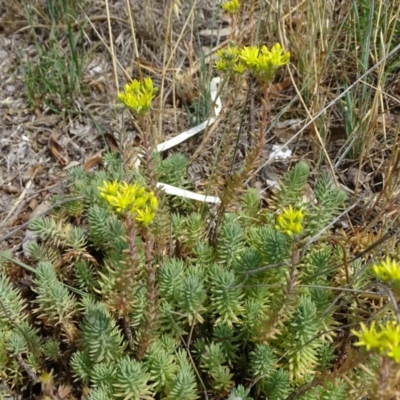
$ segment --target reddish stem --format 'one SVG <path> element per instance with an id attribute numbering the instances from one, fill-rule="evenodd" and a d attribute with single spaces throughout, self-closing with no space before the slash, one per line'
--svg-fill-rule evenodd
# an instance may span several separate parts
<path id="1" fill-rule="evenodd" d="M 261 123 L 260 128 L 260 134 L 264 139 L 265 141 L 265 130 L 266 130 L 269 118 L 268 119 L 269 113 L 269 86 L 266 86 L 263 90 L 263 111 Z"/>
<path id="2" fill-rule="evenodd" d="M 146 261 L 145 265 L 147 289 L 147 302 L 145 314 L 145 322 L 141 334 L 141 339 L 137 359 L 142 359 L 154 336 L 154 332 L 157 326 L 158 298 L 158 293 L 156 281 L 156 269 L 152 262 L 153 246 L 153 242 L 148 228 L 143 228 L 143 235 L 145 242 L 145 253 Z"/>
<path id="3" fill-rule="evenodd" d="M 156 187 L 156 182 L 152 166 L 152 162 L 151 158 L 152 148 L 150 141 L 150 135 L 148 129 L 149 124 L 148 123 L 146 116 L 142 116 L 141 123 L 143 131 L 143 140 L 144 154 L 147 170 L 148 168 L 149 175 L 149 179 L 151 188 L 155 193 Z"/>

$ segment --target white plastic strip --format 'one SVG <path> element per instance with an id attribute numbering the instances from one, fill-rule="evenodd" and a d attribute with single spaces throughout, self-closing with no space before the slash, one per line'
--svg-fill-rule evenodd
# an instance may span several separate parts
<path id="1" fill-rule="evenodd" d="M 217 204 L 221 202 L 219 198 L 215 196 L 208 196 L 200 194 L 194 193 L 194 192 L 182 189 L 163 183 L 159 182 L 158 184 L 157 182 L 157 187 L 161 188 L 165 193 L 172 195 L 203 202 L 213 203 Z"/>
<path id="2" fill-rule="evenodd" d="M 214 116 L 198 125 L 156 146 L 156 151 L 161 152 L 176 146 L 199 133 L 203 131 L 215 122 L 222 109 L 222 103 L 218 94 L 218 85 L 220 82 L 220 77 L 214 77 L 210 83 L 210 94 L 211 100 L 214 104 Z M 221 200 L 215 196 L 208 196 L 199 194 L 160 182 L 156 185 L 168 194 L 199 201 L 218 204 Z"/>
<path id="3" fill-rule="evenodd" d="M 210 94 L 211 100 L 214 104 L 214 116 L 198 125 L 156 146 L 156 152 L 161 152 L 171 148 L 183 142 L 201 132 L 213 124 L 216 120 L 222 109 L 222 104 L 219 96 L 218 95 L 218 85 L 220 82 L 220 77 L 216 77 L 211 80 L 210 85 Z"/>
<path id="4" fill-rule="evenodd" d="M 201 132 L 209 126 L 215 122 L 216 118 L 213 117 L 207 120 L 200 124 L 180 134 L 156 146 L 156 151 L 161 152 L 169 149 L 176 146 L 181 143 Z"/>

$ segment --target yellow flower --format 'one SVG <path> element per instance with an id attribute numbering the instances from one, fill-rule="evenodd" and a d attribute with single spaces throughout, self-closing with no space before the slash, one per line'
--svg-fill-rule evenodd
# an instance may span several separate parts
<path id="1" fill-rule="evenodd" d="M 155 212 L 151 211 L 149 207 L 147 206 L 143 209 L 138 209 L 137 212 L 137 216 L 134 218 L 139 222 L 140 222 L 146 227 L 149 225 L 154 218 L 155 216 Z"/>
<path id="2" fill-rule="evenodd" d="M 217 51 L 217 55 L 221 58 L 215 63 L 215 68 L 219 70 L 224 71 L 232 72 L 235 68 L 239 61 L 239 51 L 237 47 L 233 45 L 230 45 L 229 47 L 221 49 Z"/>
<path id="3" fill-rule="evenodd" d="M 148 93 L 155 94 L 157 90 L 154 86 L 151 78 L 148 77 L 144 79 L 143 84 L 145 89 Z"/>
<path id="4" fill-rule="evenodd" d="M 109 195 L 115 195 L 118 191 L 120 184 L 118 181 L 110 182 L 103 181 L 103 186 L 99 188 L 101 193 L 101 197 L 105 197 Z"/>
<path id="5" fill-rule="evenodd" d="M 120 101 L 137 114 L 142 115 L 150 110 L 152 101 L 157 91 L 157 89 L 153 86 L 153 82 L 150 78 L 146 78 L 141 82 L 135 79 L 130 83 L 126 84 L 123 92 L 118 93 L 117 97 Z"/>
<path id="6" fill-rule="evenodd" d="M 291 205 L 289 207 L 282 210 L 282 213 L 277 216 L 276 224 L 275 228 L 290 236 L 294 234 L 299 234 L 302 230 L 302 224 L 304 217 L 304 213 L 301 209 L 297 210 L 293 209 Z"/>
<path id="7" fill-rule="evenodd" d="M 282 47 L 279 43 L 275 43 L 272 47 L 270 52 L 271 62 L 274 68 L 278 68 L 285 65 L 289 62 L 290 58 L 290 52 L 284 52 L 284 51 Z"/>
<path id="8" fill-rule="evenodd" d="M 364 323 L 360 323 L 361 332 L 353 330 L 352 333 L 359 338 L 359 341 L 354 345 L 359 346 L 365 346 L 368 352 L 372 349 L 379 349 L 381 345 L 380 336 L 377 332 L 375 328 L 376 323 L 377 322 L 373 321 L 368 329 Z"/>
<path id="9" fill-rule="evenodd" d="M 152 191 L 151 193 L 150 191 L 149 196 L 148 203 L 151 210 L 156 211 L 158 207 L 158 200 Z"/>
<path id="10" fill-rule="evenodd" d="M 387 355 L 391 358 L 398 364 L 400 361 L 400 326 L 397 322 L 393 321 L 387 322 L 385 327 L 382 331 L 382 335 L 384 338 L 383 347 L 383 351 L 387 351 Z"/>
<path id="11" fill-rule="evenodd" d="M 290 53 L 283 50 L 282 46 L 278 43 L 274 44 L 270 50 L 264 45 L 260 47 L 256 46 L 246 46 L 239 50 L 236 46 L 232 45 L 226 48 L 218 50 L 217 54 L 220 58 L 215 64 L 216 69 L 233 73 L 243 74 L 247 68 L 253 73 L 258 81 L 264 86 L 270 85 L 278 69 L 288 63 L 290 59 Z"/>
<path id="12" fill-rule="evenodd" d="M 259 62 L 259 52 L 260 54 L 259 48 L 255 46 L 250 46 L 252 47 L 245 47 L 241 50 L 240 55 L 240 57 L 244 63 L 247 67 L 253 68 L 257 66 Z"/>
<path id="13" fill-rule="evenodd" d="M 215 69 L 216 69 L 220 71 L 225 71 L 229 69 L 227 62 L 224 60 L 220 60 L 222 59 L 218 60 L 217 60 L 214 65 Z"/>
<path id="14" fill-rule="evenodd" d="M 237 62 L 233 68 L 233 71 L 239 75 L 241 75 L 245 72 L 246 68 L 244 64 L 239 62 L 238 64 Z"/>
<path id="15" fill-rule="evenodd" d="M 120 190 L 108 201 L 110 205 L 114 208 L 116 212 L 121 214 L 131 209 L 133 204 L 137 203 L 136 195 L 135 190 L 136 192 L 136 185 L 128 185 L 124 183 L 120 185 Z"/>
<path id="16" fill-rule="evenodd" d="M 239 10 L 240 6 L 239 0 L 230 0 L 232 1 L 228 1 L 222 4 L 222 8 L 227 12 L 231 14 L 235 13 Z"/>
<path id="17" fill-rule="evenodd" d="M 113 181 L 115 182 L 104 182 L 100 188 L 99 186 L 100 195 L 112 208 L 117 213 L 123 215 L 131 214 L 134 218 L 144 226 L 148 226 L 155 216 L 156 211 L 158 207 L 158 202 L 153 192 L 147 190 L 143 187 L 137 184 L 128 184 L 124 182 Z"/>
<path id="18" fill-rule="evenodd" d="M 146 206 L 148 199 L 147 200 L 147 195 L 143 195 L 141 196 L 137 196 L 137 197 L 133 206 L 131 210 L 132 212 L 133 213 L 139 209 L 143 208 Z"/>
<path id="19" fill-rule="evenodd" d="M 377 327 L 375 321 L 373 321 L 368 329 L 363 323 L 360 324 L 361 332 L 355 331 L 353 329 L 352 333 L 360 339 L 355 345 L 358 346 L 365 346 L 367 351 L 376 350 L 380 355 L 387 356 L 392 359 L 397 363 L 400 363 L 400 325 L 394 321 L 389 321 L 384 325 Z"/>
<path id="20" fill-rule="evenodd" d="M 396 363 L 400 363 L 400 346 L 396 346 L 391 349 L 390 350 L 387 354 L 389 357 L 393 359 Z"/>
<path id="21" fill-rule="evenodd" d="M 377 278 L 385 282 L 391 282 L 396 285 L 400 285 L 400 266 L 395 260 L 391 260 L 388 256 L 386 259 L 378 263 L 373 265 L 372 268 L 373 272 Z"/>
<path id="22" fill-rule="evenodd" d="M 113 181 L 115 182 L 103 182 L 103 186 L 99 188 L 100 192 L 100 196 L 102 197 L 108 202 L 117 194 L 120 185 L 118 181 Z"/>
<path id="23" fill-rule="evenodd" d="M 290 52 L 285 52 L 280 44 L 277 43 L 272 46 L 271 51 L 264 45 L 259 48 L 255 46 L 245 47 L 240 51 L 240 57 L 244 64 L 251 70 L 252 70 L 257 80 L 263 85 L 270 85 L 278 69 L 288 63 L 290 59 Z"/>

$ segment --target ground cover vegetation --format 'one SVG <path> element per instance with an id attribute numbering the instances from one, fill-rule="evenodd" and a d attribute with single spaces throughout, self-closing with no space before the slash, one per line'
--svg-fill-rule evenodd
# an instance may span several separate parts
<path id="1" fill-rule="evenodd" d="M 19 77 L 26 114 L 41 121 L 50 116 L 66 129 L 57 136 L 50 134 L 45 149 L 64 174 L 57 177 L 63 185 L 53 192 L 43 189 L 50 203 L 45 210 L 19 227 L 24 202 L 4 213 L 4 221 L 14 221 L 2 235 L 0 257 L 0 399 L 164 399 L 171 400 L 218 399 L 239 400 L 396 399 L 400 393 L 400 261 L 398 239 L 400 141 L 398 137 L 400 8 L 395 2 L 357 1 L 206 1 L 97 2 L 92 0 L 25 1 L 22 8 L 11 2 L 3 20 L 5 31 L 29 43 L 31 52 L 18 54 L 18 64 L 12 72 Z M 201 133 L 176 146 L 159 144 L 205 121 Z M 96 132 L 92 138 L 79 138 L 76 129 L 87 124 Z M 73 150 L 85 143 L 89 156 L 80 159 Z M 37 186 L 42 178 L 38 167 L 29 179 Z"/>

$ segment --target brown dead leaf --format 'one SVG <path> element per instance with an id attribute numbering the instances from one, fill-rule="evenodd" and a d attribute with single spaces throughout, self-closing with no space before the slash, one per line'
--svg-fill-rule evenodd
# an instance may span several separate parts
<path id="1" fill-rule="evenodd" d="M 34 164 L 36 165 L 31 165 L 28 169 L 24 174 L 24 178 L 27 179 L 29 179 L 36 176 L 40 176 L 44 171 L 44 166 L 41 164 Z"/>
<path id="2" fill-rule="evenodd" d="M 91 157 L 86 160 L 83 166 L 84 171 L 88 171 L 89 170 L 94 166 L 98 164 L 103 160 L 101 152 L 100 154 L 97 154 Z"/>
<path id="3" fill-rule="evenodd" d="M 290 78 L 287 78 L 282 81 L 271 85 L 270 89 L 270 93 L 273 94 L 279 93 L 292 85 L 292 82 Z"/>
<path id="4" fill-rule="evenodd" d="M 29 207 L 32 211 L 35 210 L 38 205 L 38 202 L 36 198 L 33 198 L 28 204 Z"/>
<path id="5" fill-rule="evenodd" d="M 56 135 L 53 131 L 49 138 L 48 145 L 49 150 L 59 163 L 63 166 L 67 165 L 69 160 L 67 154 L 65 150 L 58 141 Z"/>
<path id="6" fill-rule="evenodd" d="M 19 194 L 21 191 L 20 187 L 10 183 L 11 184 L 5 185 L 4 184 L 1 188 L 5 193 L 10 194 Z"/>
<path id="7" fill-rule="evenodd" d="M 119 147 L 117 142 L 115 138 L 112 134 L 108 133 L 105 133 L 105 139 L 112 153 L 118 152 L 119 151 Z"/>

